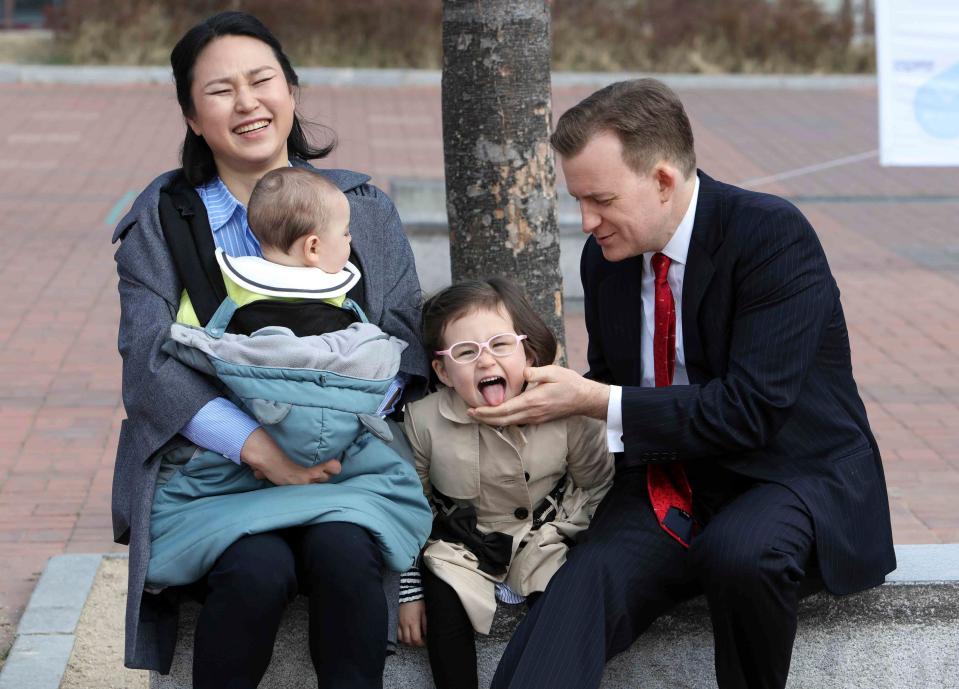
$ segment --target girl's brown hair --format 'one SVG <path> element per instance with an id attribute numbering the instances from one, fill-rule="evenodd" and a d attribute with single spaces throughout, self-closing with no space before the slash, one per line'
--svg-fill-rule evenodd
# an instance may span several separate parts
<path id="1" fill-rule="evenodd" d="M 535 367 L 553 364 L 557 354 L 557 343 L 554 335 L 534 310 L 523 293 L 513 282 L 501 277 L 491 277 L 483 279 L 466 280 L 447 287 L 428 299 L 423 306 L 423 342 L 431 357 L 436 357 L 435 352 L 443 349 L 443 331 L 450 322 L 478 309 L 496 309 L 502 306 L 510 316 L 517 334 L 525 334 L 528 338 L 522 342 Z"/>

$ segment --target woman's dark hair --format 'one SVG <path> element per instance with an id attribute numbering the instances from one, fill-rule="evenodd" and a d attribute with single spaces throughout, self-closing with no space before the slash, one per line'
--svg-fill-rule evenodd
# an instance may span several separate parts
<path id="1" fill-rule="evenodd" d="M 516 333 L 528 335 L 523 344 L 535 367 L 553 364 L 557 354 L 557 343 L 554 335 L 534 310 L 521 290 L 510 280 L 500 277 L 491 277 L 483 279 L 467 280 L 451 285 L 428 299 L 423 306 L 423 343 L 432 358 L 435 352 L 444 348 L 442 337 L 444 328 L 451 322 L 477 309 L 496 309 L 502 306 L 511 317 Z"/>
<path id="2" fill-rule="evenodd" d="M 187 31 L 174 48 L 170 57 L 179 105 L 184 116 L 191 117 L 196 113 L 191 93 L 195 64 L 201 52 L 215 39 L 225 36 L 247 36 L 261 41 L 270 47 L 282 69 L 287 83 L 294 88 L 298 87 L 298 77 L 277 38 L 255 17 L 247 13 L 236 11 L 228 11 L 210 17 Z M 212 152 L 205 140 L 195 134 L 188 125 L 181 153 L 182 168 L 189 183 L 195 186 L 204 184 L 218 174 Z M 329 155 L 336 146 L 335 136 L 328 146 L 320 148 L 313 147 L 306 136 L 298 116 L 294 113 L 291 131 L 287 140 L 288 155 L 308 161 Z"/>

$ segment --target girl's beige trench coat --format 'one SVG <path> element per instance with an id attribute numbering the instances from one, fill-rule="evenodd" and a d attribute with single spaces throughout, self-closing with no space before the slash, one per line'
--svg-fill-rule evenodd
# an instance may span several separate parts
<path id="1" fill-rule="evenodd" d="M 405 428 L 416 459 L 416 467 L 428 497 L 434 488 L 461 506 L 474 505 L 479 529 L 485 533 L 498 531 L 513 536 L 513 554 L 507 574 L 495 576 L 479 571 L 477 557 L 461 544 L 430 539 L 423 553 L 423 563 L 456 591 L 476 631 L 488 635 L 496 608 L 495 583 L 504 581 L 512 590 L 523 595 L 542 590 L 566 559 L 567 542 L 588 526 L 592 514 L 613 481 L 613 457 L 608 453 L 605 422 L 578 416 L 537 425 L 494 428 L 475 421 L 468 416 L 466 403 L 448 387 L 406 407 Z M 542 525 L 537 531 L 532 529 L 532 513 L 547 497 L 566 472 L 570 481 L 555 519 Z"/>

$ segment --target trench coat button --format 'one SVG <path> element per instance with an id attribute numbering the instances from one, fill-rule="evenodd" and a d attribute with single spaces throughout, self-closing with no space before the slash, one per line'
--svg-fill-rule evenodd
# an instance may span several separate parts
<path id="1" fill-rule="evenodd" d="M 529 472 L 524 472 L 524 478 L 527 483 L 530 479 L 530 475 Z"/>
<path id="2" fill-rule="evenodd" d="M 527 508 L 519 507 L 514 512 L 514 518 L 521 520 L 525 520 L 529 516 L 529 512 Z"/>

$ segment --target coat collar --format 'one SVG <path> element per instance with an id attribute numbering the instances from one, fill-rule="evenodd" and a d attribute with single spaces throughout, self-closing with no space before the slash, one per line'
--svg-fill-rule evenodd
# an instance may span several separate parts
<path id="1" fill-rule="evenodd" d="M 292 166 L 307 168 L 319 173 L 339 188 L 344 193 L 361 186 L 370 181 L 371 177 L 365 174 L 343 169 L 339 169 L 317 168 L 309 163 L 294 157 L 291 161 Z"/>
<path id="2" fill-rule="evenodd" d="M 473 425 L 478 430 L 485 426 L 468 415 L 468 407 L 464 400 L 451 388 L 445 387 L 434 394 L 440 395 L 438 409 L 441 416 L 454 423 L 465 425 Z M 508 443 L 517 449 L 528 444 L 527 432 L 529 427 L 514 426 L 500 427 L 487 426 L 488 430 L 500 436 Z"/>
<path id="3" fill-rule="evenodd" d="M 438 410 L 441 415 L 448 420 L 460 424 L 474 424 L 478 423 L 471 417 L 467 413 L 468 408 L 465 402 L 452 388 L 444 387 L 435 394 L 440 395 L 438 406 Z"/>

